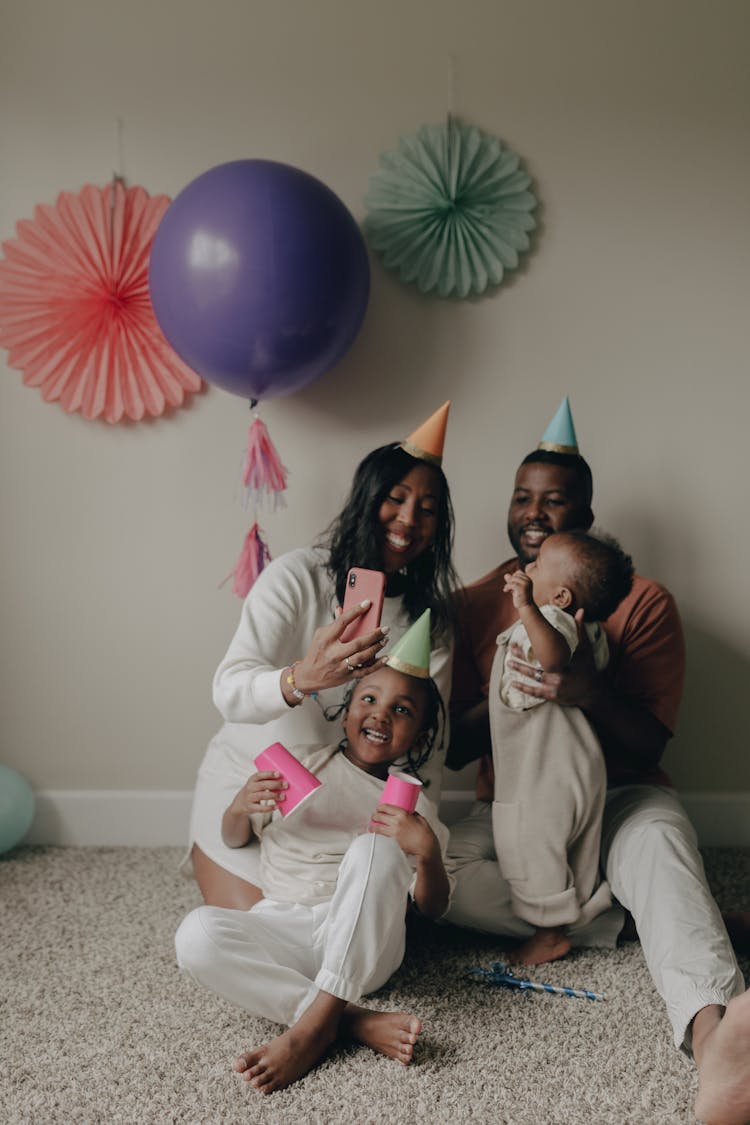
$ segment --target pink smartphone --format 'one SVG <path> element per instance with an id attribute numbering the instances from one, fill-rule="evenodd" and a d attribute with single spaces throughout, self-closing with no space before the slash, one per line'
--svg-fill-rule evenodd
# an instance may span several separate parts
<path id="1" fill-rule="evenodd" d="M 377 629 L 380 625 L 383 603 L 386 577 L 383 572 L 361 568 L 351 568 L 347 574 L 343 610 L 347 611 L 367 599 L 371 600 L 371 605 L 367 612 L 349 624 L 340 637 L 341 642 L 347 642 Z"/>

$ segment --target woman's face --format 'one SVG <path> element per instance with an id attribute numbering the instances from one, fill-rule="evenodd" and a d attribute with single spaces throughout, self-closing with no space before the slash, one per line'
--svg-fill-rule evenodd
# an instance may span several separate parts
<path id="1" fill-rule="evenodd" d="M 382 568 L 386 574 L 394 573 L 420 556 L 434 541 L 437 528 L 438 510 L 442 492 L 442 485 L 438 475 L 428 463 L 417 462 L 407 475 L 392 487 L 380 506 L 377 518 L 381 532 Z"/>

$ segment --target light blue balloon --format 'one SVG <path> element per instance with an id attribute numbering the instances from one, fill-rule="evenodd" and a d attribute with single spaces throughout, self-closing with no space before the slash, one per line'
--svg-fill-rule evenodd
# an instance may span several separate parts
<path id="1" fill-rule="evenodd" d="M 33 790 L 25 778 L 9 767 L 0 764 L 0 854 L 9 850 L 19 843 L 31 825 L 34 813 L 35 802 Z"/>

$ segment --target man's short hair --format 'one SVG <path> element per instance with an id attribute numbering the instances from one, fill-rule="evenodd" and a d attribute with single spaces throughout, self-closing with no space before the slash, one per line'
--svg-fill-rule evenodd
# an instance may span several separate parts
<path id="1" fill-rule="evenodd" d="M 537 449 L 526 455 L 521 464 L 539 463 L 555 465 L 572 469 L 577 480 L 581 493 L 582 504 L 586 507 L 591 507 L 593 491 L 593 483 L 591 470 L 584 458 L 577 454 L 558 453 L 546 450 Z"/>

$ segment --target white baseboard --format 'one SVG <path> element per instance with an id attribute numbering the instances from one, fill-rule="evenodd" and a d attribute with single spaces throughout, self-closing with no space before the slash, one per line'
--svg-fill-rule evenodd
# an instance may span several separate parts
<path id="1" fill-rule="evenodd" d="M 141 846 L 146 847 L 186 845 L 192 795 L 191 791 L 157 790 L 153 791 L 137 790 L 42 790 L 36 792 L 35 817 L 23 842 L 31 844 L 50 844 L 70 846 Z"/>
<path id="2" fill-rule="evenodd" d="M 37 791 L 35 816 L 31 828 L 24 839 L 25 843 L 76 846 L 181 846 L 187 842 L 191 792 L 170 790 L 148 791 L 131 790 L 79 791 Z M 705 793 L 691 792 L 680 795 L 703 846 L 750 846 L 750 793 Z M 443 792 L 441 811 L 447 825 L 467 813 L 473 801 L 471 792 L 459 790 Z"/>

